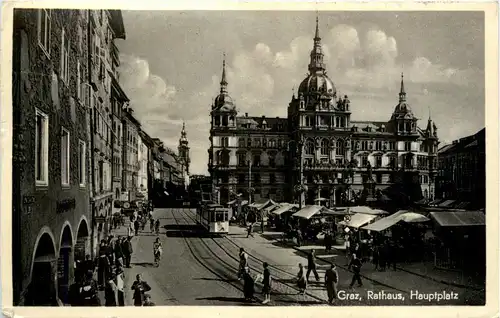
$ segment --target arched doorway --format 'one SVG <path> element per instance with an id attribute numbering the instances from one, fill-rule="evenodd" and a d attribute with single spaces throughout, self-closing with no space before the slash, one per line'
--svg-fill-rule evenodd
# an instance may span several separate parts
<path id="1" fill-rule="evenodd" d="M 58 284 L 58 291 L 59 299 L 64 303 L 69 303 L 68 294 L 70 282 L 73 277 L 74 262 L 73 257 L 73 236 L 69 225 L 65 225 L 62 232 L 60 245 L 58 262 L 57 266 Z"/>
<path id="2" fill-rule="evenodd" d="M 85 260 L 86 255 L 90 255 L 90 240 L 88 228 L 88 225 L 85 219 L 82 219 L 79 225 L 77 233 L 77 238 L 74 250 L 74 255 L 75 261 L 81 262 Z M 84 273 L 75 273 L 75 280 L 81 279 Z"/>
<path id="3" fill-rule="evenodd" d="M 30 284 L 28 286 L 24 304 L 30 306 L 53 306 L 57 305 L 56 281 L 56 277 L 55 273 L 56 269 L 56 263 L 57 259 L 53 239 L 49 233 L 43 233 L 35 246 L 35 253 L 32 267 L 31 280 Z"/>

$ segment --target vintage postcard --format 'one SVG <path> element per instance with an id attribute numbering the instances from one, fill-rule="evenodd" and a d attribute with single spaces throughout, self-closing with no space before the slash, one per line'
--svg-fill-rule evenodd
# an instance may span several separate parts
<path id="1" fill-rule="evenodd" d="M 498 8 L 495 3 L 362 4 L 288 3 L 139 3 L 127 2 L 74 4 L 70 2 L 4 2 L 2 9 L 2 154 L 2 311 L 6 317 L 199 316 L 301 316 L 326 315 L 379 316 L 494 317 L 498 312 Z"/>

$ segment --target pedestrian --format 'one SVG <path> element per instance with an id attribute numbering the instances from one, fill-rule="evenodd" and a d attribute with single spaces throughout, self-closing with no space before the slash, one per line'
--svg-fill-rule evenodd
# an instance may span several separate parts
<path id="1" fill-rule="evenodd" d="M 155 223 L 155 229 L 156 235 L 159 235 L 160 225 L 160 221 L 158 218 Z"/>
<path id="2" fill-rule="evenodd" d="M 116 296 L 116 289 L 117 291 L 116 285 L 114 281 L 115 277 L 111 276 L 110 276 L 106 284 L 105 291 L 105 306 L 111 307 L 117 305 Z"/>
<path id="3" fill-rule="evenodd" d="M 108 275 L 110 271 L 110 267 L 109 260 L 103 249 L 102 250 L 101 248 L 100 253 L 98 260 L 98 279 L 99 289 L 102 290 L 104 289 L 104 286 L 106 282 L 106 278 Z"/>
<path id="4" fill-rule="evenodd" d="M 308 268 L 306 276 L 307 281 L 309 281 L 309 276 L 311 272 L 311 270 L 314 274 L 316 281 L 319 281 L 319 276 L 317 272 L 316 265 L 316 261 L 315 250 L 313 249 L 308 255 L 308 264 L 307 266 Z"/>
<path id="5" fill-rule="evenodd" d="M 125 267 L 130 268 L 131 262 L 131 256 L 133 252 L 131 241 L 131 237 L 129 236 L 128 238 L 124 238 L 122 245 L 122 250 L 124 255 L 125 261 Z"/>
<path id="6" fill-rule="evenodd" d="M 98 296 L 98 290 L 96 281 L 93 278 L 93 272 L 89 271 L 85 274 L 85 278 L 80 288 L 80 292 L 79 293 L 81 298 L 80 303 L 84 306 L 100 306 L 100 300 Z"/>
<path id="7" fill-rule="evenodd" d="M 296 232 L 296 238 L 298 247 L 300 247 L 302 245 L 303 239 L 302 232 L 298 226 L 296 228 L 295 234 Z"/>
<path id="8" fill-rule="evenodd" d="M 239 263 L 238 279 L 239 281 L 242 277 L 248 266 L 248 256 L 246 252 L 245 253 L 244 248 L 240 248 L 239 257 L 240 258 Z"/>
<path id="9" fill-rule="evenodd" d="M 85 257 L 85 261 L 84 261 L 81 263 L 82 275 L 81 279 L 83 280 L 84 279 L 84 275 L 89 271 L 94 272 L 95 270 L 95 261 L 92 260 L 90 255 L 88 253 Z"/>
<path id="10" fill-rule="evenodd" d="M 124 281 L 125 277 L 124 276 L 124 272 L 122 267 L 118 267 L 117 271 L 116 280 L 117 296 L 118 306 L 125 306 L 125 301 L 124 290 L 125 286 Z"/>
<path id="11" fill-rule="evenodd" d="M 359 287 L 362 287 L 362 283 L 360 275 L 360 271 L 362 264 L 360 260 L 357 256 L 356 254 L 352 254 L 352 259 L 347 269 L 351 269 L 352 266 L 353 273 L 352 282 L 351 280 L 350 288 L 352 288 L 355 282 L 357 282 Z"/>
<path id="12" fill-rule="evenodd" d="M 262 285 L 263 283 L 262 293 L 264 294 L 265 298 L 263 302 L 261 303 L 265 304 L 269 302 L 270 302 L 271 279 L 270 272 L 268 268 L 268 263 L 264 261 L 263 266 L 264 270 L 263 271 L 263 278 Z"/>
<path id="13" fill-rule="evenodd" d="M 144 301 L 144 296 L 145 292 L 147 292 L 151 290 L 151 288 L 148 284 L 147 282 L 143 281 L 142 280 L 141 274 L 137 274 L 136 279 L 131 288 L 134 292 L 133 293 L 134 306 L 142 306 L 142 305 Z"/>
<path id="14" fill-rule="evenodd" d="M 346 233 L 344 238 L 345 240 L 345 246 L 346 260 L 348 266 L 350 260 L 351 254 L 351 244 L 350 237 L 349 233 Z M 348 229 L 347 227 L 346 230 Z"/>
<path id="15" fill-rule="evenodd" d="M 123 267 L 124 263 L 124 257 L 122 249 L 122 237 L 118 237 L 114 245 L 114 252 L 116 264 L 116 267 Z"/>
<path id="16" fill-rule="evenodd" d="M 330 251 L 332 247 L 332 236 L 330 231 L 328 230 L 327 230 L 324 237 L 325 250 L 328 251 Z"/>
<path id="17" fill-rule="evenodd" d="M 249 224 L 247 228 L 247 239 L 250 236 L 254 237 L 252 233 L 253 227 L 253 223 L 249 223 Z"/>
<path id="18" fill-rule="evenodd" d="M 300 262 L 299 264 L 299 271 L 297 275 L 297 285 L 299 289 L 299 294 L 305 295 L 305 294 L 307 287 L 307 280 L 306 278 L 304 269 L 302 264 Z"/>
<path id="19" fill-rule="evenodd" d="M 154 263 L 157 268 L 161 259 L 162 251 L 162 245 L 159 238 L 157 237 L 153 245 L 153 249 Z"/>
<path id="20" fill-rule="evenodd" d="M 396 271 L 397 267 L 397 254 L 398 256 L 397 245 L 393 242 L 392 241 L 389 245 L 389 257 L 390 265 L 392 265 L 393 270 Z"/>
<path id="21" fill-rule="evenodd" d="M 69 290 L 68 296 L 69 304 L 72 306 L 82 306 L 82 300 L 80 296 L 80 289 L 82 286 L 81 284 L 83 280 L 79 276 L 79 279 L 74 282 L 74 283 L 70 285 Z"/>
<path id="22" fill-rule="evenodd" d="M 379 268 L 380 258 L 380 250 L 379 246 L 374 246 L 373 249 L 373 260 L 372 260 L 375 267 L 374 269 L 376 272 Z"/>
<path id="23" fill-rule="evenodd" d="M 135 236 L 138 236 L 139 228 L 140 224 L 138 219 L 137 218 L 134 222 L 134 226 Z"/>
<path id="24" fill-rule="evenodd" d="M 149 220 L 150 222 L 150 232 L 153 233 L 154 233 L 155 225 L 155 220 L 150 216 Z"/>
<path id="25" fill-rule="evenodd" d="M 253 277 L 251 277 L 249 268 L 246 268 L 246 269 L 243 274 L 244 288 L 243 286 L 244 297 L 245 301 L 252 301 L 254 297 L 255 287 L 255 283 Z"/>
<path id="26" fill-rule="evenodd" d="M 325 273 L 325 286 L 327 290 L 329 304 L 333 303 L 334 299 L 337 299 L 337 285 L 339 280 L 338 273 L 336 269 L 336 265 L 332 264 L 330 268 Z"/>
<path id="27" fill-rule="evenodd" d="M 152 302 L 151 297 L 151 295 L 149 294 L 145 294 L 144 297 L 144 301 L 143 306 L 156 306 L 154 302 Z"/>
<path id="28" fill-rule="evenodd" d="M 264 233 L 265 226 L 264 221 L 264 214 L 262 211 L 261 216 L 261 221 L 260 225 L 261 229 L 261 233 Z"/>

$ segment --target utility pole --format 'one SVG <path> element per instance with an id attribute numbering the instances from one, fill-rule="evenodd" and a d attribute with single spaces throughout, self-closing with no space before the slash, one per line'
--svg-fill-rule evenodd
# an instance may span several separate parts
<path id="1" fill-rule="evenodd" d="M 251 174 L 251 170 L 252 164 L 251 160 L 248 161 L 249 170 L 248 187 L 248 195 L 249 193 L 248 201 L 249 206 L 251 203 L 251 178 L 252 178 Z"/>
<path id="2" fill-rule="evenodd" d="M 300 192 L 299 205 L 299 209 L 302 209 L 305 199 L 305 193 L 303 181 L 303 156 L 304 144 L 302 140 L 300 140 L 299 143 L 299 152 L 300 168 L 299 172 L 300 182 Z"/>

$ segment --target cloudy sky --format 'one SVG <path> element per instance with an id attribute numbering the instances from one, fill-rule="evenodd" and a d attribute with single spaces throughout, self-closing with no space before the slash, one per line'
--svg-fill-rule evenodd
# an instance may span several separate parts
<path id="1" fill-rule="evenodd" d="M 248 113 L 255 116 L 284 116 L 293 90 L 305 77 L 315 29 L 315 12 L 224 11 L 123 11 L 127 39 L 118 41 L 122 61 L 120 82 L 131 100 L 131 105 L 146 131 L 152 136 L 161 138 L 169 147 L 176 149 L 183 121 L 185 121 L 191 148 L 192 174 L 206 174 L 210 104 L 219 91 L 223 51 L 227 57 L 229 92 L 235 101 L 240 114 Z M 436 123 L 442 144 L 476 132 L 484 126 L 484 17 L 481 12 L 330 12 L 319 12 L 320 29 L 328 74 L 335 84 L 338 92 L 350 96 L 353 120 L 388 120 L 398 100 L 400 73 L 404 72 L 407 99 L 419 121 L 419 126 L 425 127 L 429 112 Z"/>

